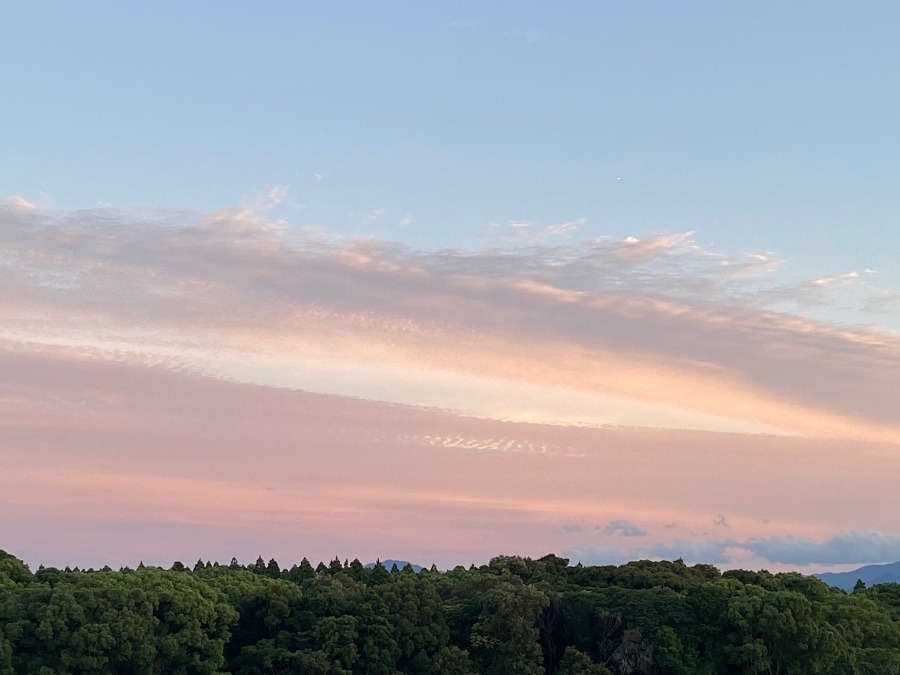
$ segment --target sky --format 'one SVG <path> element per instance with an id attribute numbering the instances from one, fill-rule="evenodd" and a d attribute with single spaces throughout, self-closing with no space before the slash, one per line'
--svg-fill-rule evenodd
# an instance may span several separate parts
<path id="1" fill-rule="evenodd" d="M 815 572 L 900 559 L 900 256 L 900 148 L 896 34 L 900 7 L 838 3 L 501 3 L 45 3 L 7 3 L 0 29 L 0 546 L 34 565 L 112 566 L 203 560 L 404 559 L 445 568 L 505 555 L 561 555 L 588 565 L 675 558 L 727 567 Z"/>

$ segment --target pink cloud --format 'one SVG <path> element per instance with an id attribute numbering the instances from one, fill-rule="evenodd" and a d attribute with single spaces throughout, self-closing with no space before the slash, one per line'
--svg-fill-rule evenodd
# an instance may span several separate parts
<path id="1" fill-rule="evenodd" d="M 0 242 L 10 262 L 0 280 L 10 300 L 0 310 L 10 339 L 180 355 L 183 367 L 209 367 L 202 351 L 341 360 L 346 363 L 377 363 L 484 375 L 539 385 L 571 387 L 591 393 L 666 405 L 794 433 L 891 440 L 898 436 L 898 413 L 890 398 L 900 385 L 900 343 L 894 335 L 870 330 L 851 330 L 789 316 L 724 305 L 717 307 L 623 290 L 595 292 L 566 288 L 572 269 L 549 282 L 538 278 L 559 267 L 546 249 L 523 253 L 512 260 L 524 271 L 516 277 L 502 257 L 490 253 L 421 255 L 373 239 L 328 246 L 315 239 L 297 238 L 282 224 L 271 224 L 254 212 L 226 212 L 196 217 L 164 214 L 153 220 L 106 212 L 64 214 L 62 218 L 13 217 Z M 641 288 L 631 273 L 647 261 L 619 263 L 616 247 L 592 253 L 612 265 L 629 285 Z M 649 251 L 690 250 L 688 233 L 653 239 Z M 562 268 L 587 264 L 591 257 L 563 263 Z M 474 394 L 470 410 L 477 412 L 479 404 Z"/>
<path id="2" fill-rule="evenodd" d="M 563 249 L 539 246 L 514 251 L 418 252 L 377 240 L 330 240 L 326 235 L 301 233 L 248 207 L 209 215 L 178 211 L 49 213 L 36 208 L 0 207 L 0 441 L 4 486 L 0 494 L 0 533 L 5 547 L 32 560 L 92 554 L 78 537 L 102 536 L 113 562 L 146 548 L 187 559 L 213 551 L 253 558 L 261 552 L 282 559 L 380 556 L 456 565 L 503 552 L 607 551 L 603 527 L 625 522 L 646 536 L 616 538 L 620 553 L 721 550 L 721 556 L 749 555 L 740 542 L 827 541 L 845 531 L 892 532 L 900 451 L 900 340 L 887 330 L 844 327 L 760 309 L 732 284 L 770 263 L 752 258 L 722 266 L 722 257 L 698 248 L 689 233 Z M 629 428 L 543 424 L 568 405 L 567 422 L 589 422 L 607 412 L 636 420 Z M 708 534 L 716 515 L 727 514 L 728 541 Z M 426 401 L 433 409 L 387 403 Z"/>
<path id="3" fill-rule="evenodd" d="M 853 456 L 837 441 L 751 435 L 642 429 L 607 429 L 514 423 L 344 398 L 220 381 L 158 367 L 6 352 L 1 354 L 0 451 L 4 458 L 4 490 L 0 498 L 4 545 L 36 563 L 41 554 L 53 555 L 52 532 L 64 525 L 68 531 L 120 533 L 102 545 L 116 561 L 142 548 L 194 559 L 206 550 L 224 551 L 232 541 L 240 556 L 274 555 L 280 559 L 402 555 L 449 565 L 485 559 L 503 550 L 531 554 L 602 545 L 602 531 L 588 527 L 575 534 L 561 529 L 566 522 L 604 524 L 626 520 L 647 533 L 640 545 L 665 547 L 700 530 L 719 513 L 728 513 L 729 535 L 742 540 L 787 535 L 824 538 L 839 530 L 873 528 L 889 531 L 899 502 L 893 478 L 900 470 L 898 446 L 857 442 Z M 46 524 L 47 539 L 34 536 L 36 518 Z"/>

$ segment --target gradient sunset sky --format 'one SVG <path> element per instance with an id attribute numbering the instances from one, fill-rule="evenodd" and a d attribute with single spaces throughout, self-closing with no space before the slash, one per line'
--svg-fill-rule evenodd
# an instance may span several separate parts
<path id="1" fill-rule="evenodd" d="M 279 561 L 394 558 L 442 567 L 485 562 L 494 555 L 555 553 L 586 564 L 677 558 L 720 566 L 813 571 L 900 560 L 900 88 L 900 6 L 838 3 L 466 3 L 176 3 L 50 2 L 7 4 L 0 21 L 0 494 L 0 547 L 35 565 L 111 566 L 275 557 Z"/>

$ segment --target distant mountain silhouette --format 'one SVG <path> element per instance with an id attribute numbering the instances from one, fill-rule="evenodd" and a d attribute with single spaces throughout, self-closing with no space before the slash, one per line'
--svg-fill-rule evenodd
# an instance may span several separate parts
<path id="1" fill-rule="evenodd" d="M 423 567 L 419 565 L 400 560 L 384 560 L 380 563 L 389 571 L 391 571 L 393 566 L 396 566 L 398 570 L 402 570 L 407 564 L 411 565 L 413 571 L 417 574 L 423 570 Z M 363 566 L 369 568 L 374 568 L 377 563 L 369 563 Z"/>
<path id="2" fill-rule="evenodd" d="M 874 565 L 867 565 L 852 571 L 839 573 L 824 573 L 814 575 L 827 584 L 850 592 L 858 580 L 862 580 L 868 587 L 881 583 L 900 583 L 900 561 L 888 564 Z"/>

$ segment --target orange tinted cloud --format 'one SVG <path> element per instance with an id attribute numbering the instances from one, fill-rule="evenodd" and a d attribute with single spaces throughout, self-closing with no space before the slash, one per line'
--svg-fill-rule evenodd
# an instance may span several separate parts
<path id="1" fill-rule="evenodd" d="M 260 552 L 240 547 L 246 538 L 282 560 L 339 555 L 428 555 L 441 564 L 482 560 L 503 550 L 531 554 L 614 545 L 626 551 L 673 544 L 675 538 L 700 542 L 793 535 L 823 539 L 840 530 L 889 529 L 899 503 L 895 488 L 900 446 L 857 442 L 852 453 L 840 441 L 692 431 L 555 426 L 472 418 L 442 412 L 218 380 L 139 364 L 98 362 L 60 354 L 53 356 L 2 352 L 0 366 L 5 375 L 0 403 L 0 451 L 4 458 L 4 492 L 0 495 L 1 533 L 10 548 L 33 537 L 28 531 L 35 517 L 85 532 L 131 523 L 136 537 L 147 538 L 146 532 L 192 532 L 174 555 L 195 559 L 196 532 L 217 551 L 236 541 L 234 554 L 253 557 Z M 648 534 L 631 543 L 604 532 L 610 522 L 627 519 Z M 140 550 L 137 542 L 122 534 L 123 542 L 109 542 L 112 550 Z M 718 514 L 727 514 L 727 533 L 717 523 Z"/>
<path id="2" fill-rule="evenodd" d="M 338 382 L 344 372 L 380 364 L 384 370 L 433 371 L 419 379 L 447 379 L 448 373 L 505 380 L 510 391 L 523 382 L 535 387 L 567 387 L 620 401 L 618 407 L 649 405 L 644 425 L 656 426 L 654 404 L 668 407 L 668 424 L 696 428 L 712 417 L 737 429 L 890 441 L 898 437 L 898 412 L 891 399 L 900 386 L 900 342 L 889 332 L 845 329 L 796 317 L 635 293 L 655 258 L 686 248 L 692 251 L 688 234 L 647 239 L 637 262 L 619 253 L 639 246 L 635 241 L 596 250 L 573 261 L 544 249 L 513 258 L 525 272 L 517 277 L 506 259 L 495 253 L 420 255 L 374 240 L 329 246 L 314 238 L 296 238 L 285 228 L 243 209 L 205 216 L 174 225 L 100 213 L 70 214 L 61 222 L 30 212 L 11 216 L 3 248 L 9 264 L 1 280 L 9 300 L 1 307 L 7 339 L 139 354 L 227 376 L 253 377 L 253 355 L 301 372 L 311 360 L 333 370 L 334 392 L 356 394 Z M 585 265 L 616 264 L 625 286 L 618 292 L 581 290 L 564 286 L 585 273 Z M 472 386 L 462 409 L 489 416 L 491 400 Z M 532 419 L 555 419 L 548 411 L 529 410 Z M 556 278 L 546 278 L 555 269 L 569 270 Z"/>
<path id="3" fill-rule="evenodd" d="M 689 234 L 615 243 L 589 242 L 579 252 L 537 245 L 517 251 L 419 252 L 379 241 L 332 241 L 317 233 L 298 233 L 249 209 L 209 215 L 174 211 L 54 213 L 11 207 L 0 211 L 0 436 L 5 485 L 0 500 L 0 535 L 46 552 L 30 531 L 37 517 L 63 531 L 146 532 L 182 532 L 184 549 L 199 539 L 223 551 L 229 542 L 246 541 L 246 555 L 263 543 L 291 556 L 430 556 L 446 564 L 507 552 L 731 550 L 779 550 L 783 536 L 825 541 L 843 531 L 891 531 L 900 444 L 900 340 L 887 330 L 849 328 L 754 308 L 754 300 L 728 290 L 735 279 L 768 269 L 769 259 L 728 261 L 696 247 Z M 645 533 L 636 544 L 608 529 L 611 522 L 627 522 Z"/>

